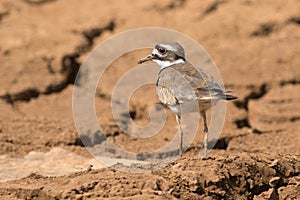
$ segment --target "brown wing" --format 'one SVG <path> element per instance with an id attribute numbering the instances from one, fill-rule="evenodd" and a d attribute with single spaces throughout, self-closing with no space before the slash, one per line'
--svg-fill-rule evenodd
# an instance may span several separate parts
<path id="1" fill-rule="evenodd" d="M 186 101 L 198 99 L 197 100 L 221 99 L 225 95 L 223 90 L 221 86 L 210 76 L 203 71 L 202 70 L 198 70 L 189 63 L 184 64 L 178 64 L 161 70 L 157 81 L 158 93 L 160 99 L 163 103 L 172 105 L 180 103 Z"/>

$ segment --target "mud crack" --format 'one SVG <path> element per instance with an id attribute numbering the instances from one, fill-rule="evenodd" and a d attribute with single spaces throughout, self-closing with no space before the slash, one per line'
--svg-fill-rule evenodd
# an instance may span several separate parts
<path id="1" fill-rule="evenodd" d="M 76 47 L 75 50 L 75 51 L 73 54 L 83 55 L 81 54 L 88 52 L 94 44 L 94 40 L 98 37 L 99 37 L 106 31 L 113 32 L 116 26 L 115 20 L 111 20 L 108 24 L 103 27 L 96 27 L 86 30 L 82 31 L 82 34 L 86 41 Z"/>
<path id="2" fill-rule="evenodd" d="M 179 8 L 183 7 L 185 5 L 186 1 L 187 0 L 174 0 L 172 1 L 168 4 L 162 7 L 159 7 L 155 5 L 154 8 L 155 9 L 159 11 L 173 10 Z"/>
<path id="3" fill-rule="evenodd" d="M 249 35 L 251 36 L 255 36 L 253 37 L 262 36 L 267 36 L 271 34 L 278 26 L 278 24 L 274 22 L 267 22 L 269 23 L 262 24 L 255 30 Z"/>
<path id="4" fill-rule="evenodd" d="M 300 16 L 293 16 L 282 22 L 267 22 L 260 25 L 255 30 L 251 32 L 250 36 L 255 37 L 264 37 L 268 36 L 275 31 L 279 30 L 283 28 L 288 24 L 292 23 L 298 25 L 300 25 Z"/>
<path id="5" fill-rule="evenodd" d="M 93 46 L 96 38 L 101 36 L 103 32 L 108 31 L 112 32 L 115 28 L 115 24 L 114 20 L 113 20 L 103 27 L 98 27 L 83 31 L 82 34 L 86 41 L 76 47 L 73 53 L 63 55 L 61 59 L 61 69 L 60 73 L 64 76 L 63 77 L 62 81 L 50 84 L 42 91 L 36 88 L 27 88 L 21 91 L 11 94 L 8 92 L 4 95 L 0 96 L 0 98 L 9 104 L 13 105 L 17 101 L 22 101 L 29 102 L 32 98 L 36 98 L 42 95 L 47 95 L 60 92 L 66 88 L 70 84 L 74 84 L 75 80 L 81 64 L 78 60 L 79 57 L 90 50 Z M 43 57 L 42 59 L 47 63 L 47 67 L 49 71 L 49 73 L 53 73 L 51 66 L 53 58 L 47 58 Z"/>
<path id="6" fill-rule="evenodd" d="M 40 94 L 40 93 L 41 92 L 34 88 L 29 88 L 22 91 L 12 94 L 6 93 L 5 95 L 1 96 L 0 95 L 0 99 L 4 100 L 7 103 L 12 105 L 16 101 L 29 101 L 33 98 L 37 98 Z"/>
<path id="7" fill-rule="evenodd" d="M 283 86 L 291 84 L 291 85 L 295 85 L 300 84 L 300 80 L 295 79 L 292 79 L 288 80 L 284 80 L 280 81 L 279 86 L 283 87 Z"/>
<path id="8" fill-rule="evenodd" d="M 293 23 L 297 25 L 300 25 L 300 16 L 296 16 L 289 18 L 287 21 L 287 23 Z"/>
<path id="9" fill-rule="evenodd" d="M 239 108 L 246 109 L 244 110 L 248 111 L 248 104 L 249 100 L 253 99 L 257 99 L 261 98 L 267 93 L 269 88 L 267 83 L 263 83 L 263 84 L 257 87 L 252 85 L 248 86 L 252 90 L 249 95 L 248 95 L 243 99 L 245 100 L 238 100 L 234 101 L 235 106 Z"/>
<path id="10" fill-rule="evenodd" d="M 245 98 L 241 100 L 237 100 L 233 102 L 236 107 L 240 109 L 245 109 L 247 113 L 248 113 L 248 105 L 249 101 L 253 99 L 258 99 L 263 97 L 268 92 L 269 86 L 267 83 L 264 83 L 259 86 L 254 86 L 252 85 L 246 86 L 251 89 L 251 91 Z M 233 122 L 235 123 L 237 128 L 241 129 L 245 127 L 250 128 L 251 128 L 251 126 L 249 120 L 248 114 L 247 115 L 245 118 L 239 119 L 237 119 Z M 258 130 L 254 130 L 254 132 L 256 131 Z"/>
<path id="11" fill-rule="evenodd" d="M 217 0 L 215 1 L 208 6 L 204 11 L 202 15 L 203 16 L 207 15 L 216 11 L 217 11 L 217 8 L 218 10 L 220 4 L 225 3 L 225 1 L 223 0 Z"/>
<path id="12" fill-rule="evenodd" d="M 0 23 L 3 19 L 3 18 L 7 17 L 10 13 L 7 11 L 3 12 L 1 12 L 0 15 Z"/>
<path id="13" fill-rule="evenodd" d="M 25 2 L 31 5 L 41 5 L 47 3 L 53 2 L 57 0 L 22 0 Z"/>
<path id="14" fill-rule="evenodd" d="M 186 0 L 175 0 L 173 1 L 165 7 L 168 9 L 176 9 L 176 8 L 184 6 L 184 5 L 186 2 Z"/>

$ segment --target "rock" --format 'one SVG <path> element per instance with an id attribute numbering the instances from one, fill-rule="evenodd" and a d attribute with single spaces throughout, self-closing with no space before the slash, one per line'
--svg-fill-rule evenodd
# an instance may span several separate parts
<path id="1" fill-rule="evenodd" d="M 55 177 L 77 172 L 86 171 L 88 165 L 92 164 L 94 169 L 98 169 L 104 167 L 98 162 L 93 159 L 89 159 L 58 147 L 56 147 L 45 153 L 43 152 L 31 151 L 23 158 L 11 158 L 3 156 L 2 155 L 0 163 L 1 167 L 0 176 L 1 177 L 0 182 L 3 181 L 19 179 L 29 175 L 35 173 L 45 176 Z"/>
<path id="2" fill-rule="evenodd" d="M 272 188 L 271 188 L 267 191 L 263 192 L 259 195 L 253 197 L 255 198 L 252 199 L 257 200 L 274 200 L 278 199 L 278 195 L 276 191 L 276 189 Z"/>
<path id="3" fill-rule="evenodd" d="M 299 199 L 300 194 L 300 190 L 299 177 L 296 184 L 292 184 L 285 187 L 281 187 L 278 189 L 279 199 Z"/>
<path id="4" fill-rule="evenodd" d="M 270 179 L 269 183 L 270 187 L 274 188 L 278 188 L 281 181 L 281 178 L 279 177 L 274 177 Z"/>
<path id="5" fill-rule="evenodd" d="M 273 168 L 277 166 L 278 164 L 278 160 L 276 158 L 269 166 Z"/>

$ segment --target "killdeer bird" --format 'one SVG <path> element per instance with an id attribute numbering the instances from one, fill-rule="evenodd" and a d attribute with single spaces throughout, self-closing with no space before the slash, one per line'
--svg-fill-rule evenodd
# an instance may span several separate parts
<path id="1" fill-rule="evenodd" d="M 206 116 L 206 111 L 214 105 L 220 100 L 233 100 L 238 98 L 227 94 L 230 91 L 224 91 L 223 89 L 212 77 L 201 70 L 197 69 L 185 59 L 185 53 L 183 48 L 178 42 L 164 42 L 155 45 L 152 54 L 138 61 L 139 64 L 149 61 L 155 61 L 161 68 L 157 78 L 156 84 L 158 96 L 161 102 L 166 105 L 170 110 L 176 114 L 176 118 L 180 131 L 180 146 L 179 148 L 180 156 L 183 152 L 183 133 L 181 125 L 181 117 L 184 112 L 200 112 L 204 123 L 204 156 L 207 155 L 208 131 Z M 183 105 L 192 101 L 196 101 L 197 107 L 189 109 L 187 105 L 184 109 Z"/>

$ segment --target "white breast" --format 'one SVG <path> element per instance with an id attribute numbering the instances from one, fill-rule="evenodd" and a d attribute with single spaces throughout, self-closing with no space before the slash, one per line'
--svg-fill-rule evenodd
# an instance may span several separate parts
<path id="1" fill-rule="evenodd" d="M 173 112 L 176 114 L 180 115 L 181 112 L 180 105 L 168 105 L 168 108 Z"/>

